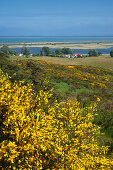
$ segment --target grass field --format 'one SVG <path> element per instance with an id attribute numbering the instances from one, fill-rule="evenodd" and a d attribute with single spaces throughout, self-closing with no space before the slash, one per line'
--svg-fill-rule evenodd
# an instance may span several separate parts
<path id="1" fill-rule="evenodd" d="M 37 57 L 32 57 L 33 60 L 40 60 L 50 62 L 57 64 L 66 65 L 86 65 L 95 67 L 99 67 L 107 69 L 113 70 L 113 58 L 110 57 L 110 55 L 103 55 L 98 57 L 94 57 L 78 58 L 65 58 L 51 57 L 43 56 L 39 57 L 41 56 Z M 20 57 L 13 57 L 10 59 L 28 59 L 30 58 Z"/>

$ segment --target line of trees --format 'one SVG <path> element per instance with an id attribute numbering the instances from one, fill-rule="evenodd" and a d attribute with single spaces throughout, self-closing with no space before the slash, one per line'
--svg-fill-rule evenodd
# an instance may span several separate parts
<path id="1" fill-rule="evenodd" d="M 43 56 L 50 56 L 61 55 L 59 56 L 67 54 L 73 54 L 72 50 L 69 48 L 63 48 L 61 49 L 59 48 L 54 51 L 56 52 L 50 51 L 49 47 L 42 47 L 41 52 L 40 50 L 40 55 Z"/>
<path id="2" fill-rule="evenodd" d="M 1 48 L 1 51 L 8 55 L 17 55 L 17 51 L 9 48 L 7 45 L 3 45 Z M 30 55 L 31 53 L 29 49 L 30 48 L 28 48 L 24 46 L 23 46 L 21 50 L 21 53 L 24 55 Z"/>
<path id="3" fill-rule="evenodd" d="M 50 51 L 50 48 L 48 47 L 42 47 L 41 52 L 40 50 L 40 55 L 43 56 L 50 56 L 57 57 L 69 54 L 73 54 L 73 53 L 72 49 L 68 48 L 59 48 L 54 51 L 56 52 Z M 9 48 L 7 45 L 3 45 L 1 48 L 1 51 L 8 55 L 17 55 L 17 51 Z M 21 50 L 21 54 L 25 55 L 27 56 L 31 54 L 30 49 L 24 46 L 23 46 Z M 88 55 L 89 57 L 94 56 L 100 56 L 102 53 L 95 50 L 89 50 Z M 110 56 L 113 57 L 113 50 L 110 51 Z"/>
<path id="4" fill-rule="evenodd" d="M 103 54 L 100 52 L 95 51 L 97 50 L 89 50 L 88 55 L 91 56 L 99 56 Z M 113 50 L 110 51 L 110 56 L 113 57 Z"/>
<path id="5" fill-rule="evenodd" d="M 69 54 L 73 54 L 72 50 L 69 48 L 65 48 L 59 49 L 61 48 L 56 49 L 55 52 L 49 50 L 51 49 L 48 47 L 42 47 L 41 52 L 40 50 L 40 55 L 43 56 L 53 56 L 60 55 Z M 10 49 L 7 45 L 3 45 L 1 48 L 1 51 L 8 55 L 17 55 L 17 51 L 15 50 Z M 24 45 L 21 50 L 21 54 L 26 55 L 30 55 L 31 53 L 29 49 L 30 48 L 25 47 Z"/>
<path id="6" fill-rule="evenodd" d="M 17 51 L 15 50 L 10 49 L 7 45 L 5 45 L 1 47 L 1 51 L 8 55 L 16 55 Z"/>
<path id="7" fill-rule="evenodd" d="M 42 47 L 40 54 L 42 56 L 54 56 L 52 57 L 57 56 L 61 56 L 69 54 L 73 54 L 73 53 L 72 49 L 68 48 L 59 48 L 55 50 L 55 52 L 50 51 L 49 47 Z M 103 53 L 99 52 L 95 51 L 97 50 L 89 50 L 88 55 L 89 56 L 99 56 Z"/>
<path id="8" fill-rule="evenodd" d="M 91 56 L 99 56 L 103 53 L 99 52 L 95 51 L 97 50 L 89 50 L 88 55 Z"/>

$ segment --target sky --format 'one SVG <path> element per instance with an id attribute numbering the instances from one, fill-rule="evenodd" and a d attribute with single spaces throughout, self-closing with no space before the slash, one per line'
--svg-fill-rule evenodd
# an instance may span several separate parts
<path id="1" fill-rule="evenodd" d="M 0 0 L 0 36 L 113 36 L 113 0 Z"/>

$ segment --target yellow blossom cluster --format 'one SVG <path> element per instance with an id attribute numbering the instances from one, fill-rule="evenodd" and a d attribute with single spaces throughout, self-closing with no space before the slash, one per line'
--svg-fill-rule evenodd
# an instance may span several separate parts
<path id="1" fill-rule="evenodd" d="M 32 89 L 31 85 L 23 85 L 21 81 L 18 85 L 16 82 L 12 85 L 7 77 L 4 76 L 2 72 L 0 72 L 0 129 L 1 127 L 0 136 L 0 158 L 1 168 L 6 169 L 26 169 L 24 170 L 31 169 L 38 170 L 42 169 L 65 170 L 75 170 L 96 169 L 100 170 L 104 169 L 109 170 L 113 168 L 113 159 L 106 156 L 107 151 L 108 147 L 101 146 L 98 142 L 99 142 L 99 128 L 92 123 L 93 115 L 96 109 L 96 105 L 85 108 L 80 108 L 79 104 L 76 100 L 74 101 L 68 100 L 65 102 L 61 102 L 59 103 L 56 101 L 50 105 L 49 100 L 52 95 L 52 91 L 45 91 L 41 90 L 37 96 Z"/>
<path id="2" fill-rule="evenodd" d="M 84 83 L 89 84 L 89 86 L 95 87 L 104 88 L 108 88 L 106 87 L 110 84 L 108 83 L 110 79 L 104 75 L 107 74 L 111 74 L 111 72 L 107 70 L 104 70 L 100 68 L 96 68 L 89 66 L 90 67 L 83 65 L 79 66 L 75 66 L 69 65 L 71 66 L 60 65 L 48 62 L 38 60 L 34 62 L 38 64 L 36 65 L 42 66 L 45 71 L 48 75 L 50 77 L 55 77 L 53 78 L 69 81 L 73 83 L 76 82 L 76 83 L 80 83 L 80 81 L 84 82 Z M 25 67 L 25 63 L 23 63 L 24 65 Z M 22 60 L 21 62 L 23 62 Z"/>

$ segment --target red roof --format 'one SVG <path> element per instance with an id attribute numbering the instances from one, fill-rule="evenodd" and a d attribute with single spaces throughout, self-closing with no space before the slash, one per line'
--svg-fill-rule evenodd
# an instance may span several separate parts
<path id="1" fill-rule="evenodd" d="M 75 55 L 80 55 L 81 56 L 83 54 L 77 53 L 72 54 Z"/>

